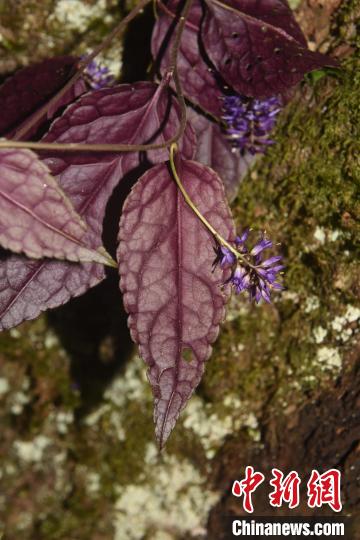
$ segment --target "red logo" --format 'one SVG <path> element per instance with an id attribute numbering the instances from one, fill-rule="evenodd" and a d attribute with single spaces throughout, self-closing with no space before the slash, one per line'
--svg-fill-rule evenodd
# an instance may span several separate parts
<path id="1" fill-rule="evenodd" d="M 316 507 L 320 507 L 327 503 L 335 512 L 340 512 L 342 508 L 340 488 L 341 476 L 341 472 L 335 469 L 331 469 L 321 475 L 317 470 L 313 470 L 307 485 L 308 502 L 308 506 L 312 508 Z"/>
<path id="2" fill-rule="evenodd" d="M 335 512 L 340 512 L 342 508 L 341 495 L 341 473 L 336 469 L 331 469 L 321 474 L 317 470 L 313 470 L 307 485 L 308 506 L 311 508 L 320 507 L 327 503 Z M 290 509 L 296 508 L 300 502 L 300 489 L 301 479 L 296 471 L 292 471 L 285 476 L 283 472 L 276 468 L 272 468 L 272 477 L 269 483 L 273 490 L 269 495 L 270 506 L 279 507 L 286 503 Z M 248 513 L 253 513 L 254 509 L 252 501 L 252 495 L 260 484 L 265 481 L 265 476 L 259 472 L 255 472 L 253 466 L 247 466 L 245 470 L 245 475 L 244 479 L 234 481 L 232 487 L 232 494 L 237 497 L 243 497 L 243 509 Z"/>
<path id="3" fill-rule="evenodd" d="M 258 472 L 254 472 L 254 468 L 247 465 L 245 473 L 245 478 L 239 482 L 238 480 L 235 480 L 233 484 L 232 491 L 233 495 L 240 497 L 243 495 L 243 507 L 246 512 L 251 513 L 254 511 L 252 500 L 252 494 L 257 488 L 265 479 L 265 477 L 262 473 Z"/>
<path id="4" fill-rule="evenodd" d="M 273 468 L 272 473 L 273 477 L 270 481 L 270 485 L 274 487 L 274 491 L 270 493 L 269 498 L 271 506 L 276 507 L 281 507 L 283 502 L 287 503 L 290 509 L 295 508 L 299 505 L 300 498 L 299 489 L 301 481 L 297 471 L 291 471 L 284 479 L 284 475 L 279 469 Z"/>

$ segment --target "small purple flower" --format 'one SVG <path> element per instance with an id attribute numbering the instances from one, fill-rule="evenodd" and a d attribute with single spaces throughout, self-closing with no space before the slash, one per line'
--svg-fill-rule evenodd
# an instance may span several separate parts
<path id="1" fill-rule="evenodd" d="M 213 265 L 215 268 L 219 263 L 221 267 L 232 265 L 236 262 L 236 258 L 234 254 L 226 247 L 222 246 L 218 246 L 215 250 L 216 256 Z"/>
<path id="2" fill-rule="evenodd" d="M 87 82 L 92 89 L 97 90 L 106 87 L 112 86 L 116 80 L 107 67 L 102 65 L 96 61 L 92 60 L 85 69 L 84 73 L 84 77 Z"/>
<path id="3" fill-rule="evenodd" d="M 239 294 L 243 291 L 249 288 L 250 284 L 250 277 L 249 275 L 243 267 L 237 266 L 234 271 L 230 280 L 237 294 Z"/>
<path id="4" fill-rule="evenodd" d="M 277 116 L 281 109 L 281 105 L 278 97 L 272 97 L 265 100 L 260 100 L 238 95 L 223 96 L 223 114 L 222 118 L 226 125 L 225 132 L 227 137 L 230 141 L 234 148 L 238 148 L 242 152 L 248 151 L 250 154 L 263 153 L 268 145 L 275 143 L 267 137 L 275 125 Z"/>
<path id="5" fill-rule="evenodd" d="M 271 302 L 271 294 L 272 290 L 279 290 L 283 289 L 283 285 L 277 281 L 279 272 L 283 271 L 284 267 L 281 263 L 282 256 L 278 255 L 263 259 L 263 252 L 273 246 L 272 241 L 263 235 L 258 241 L 252 249 L 248 249 L 246 245 L 250 231 L 247 228 L 241 236 L 235 239 L 235 248 L 238 253 L 238 258 L 227 247 L 219 246 L 215 251 L 217 256 L 214 262 L 215 267 L 219 263 L 221 267 L 231 267 L 232 271 L 231 276 L 227 283 L 231 283 L 236 293 L 239 294 L 244 291 L 248 291 L 250 300 L 257 303 L 262 299 L 269 303 Z"/>
<path id="6" fill-rule="evenodd" d="M 240 237 L 238 235 L 235 239 L 235 243 L 237 250 L 241 252 L 241 253 L 245 253 L 247 250 L 246 245 L 245 247 L 246 240 L 247 240 L 250 233 L 250 229 L 246 228 L 243 233 Z"/>

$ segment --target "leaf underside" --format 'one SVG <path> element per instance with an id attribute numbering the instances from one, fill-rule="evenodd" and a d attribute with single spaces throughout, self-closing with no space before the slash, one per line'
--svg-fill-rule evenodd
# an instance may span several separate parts
<path id="1" fill-rule="evenodd" d="M 218 335 L 219 325 L 224 317 L 224 306 L 229 294 L 228 288 L 222 285 L 228 274 L 219 268 L 212 270 L 214 241 L 209 233 L 186 204 L 171 176 L 167 164 L 161 164 L 152 168 L 142 176 L 128 197 L 120 222 L 118 257 L 121 289 L 123 293 L 125 308 L 129 314 L 129 326 L 133 340 L 139 344 L 141 354 L 148 367 L 148 377 L 154 393 L 156 434 L 160 447 L 164 445 L 181 411 L 200 381 L 204 368 L 204 363 L 211 355 L 211 345 Z M 226 239 L 233 238 L 235 233 L 222 182 L 215 172 L 200 163 L 178 160 L 177 169 L 185 188 L 200 211 Z"/>
<path id="2" fill-rule="evenodd" d="M 35 319 L 43 310 L 57 307 L 64 304 L 72 298 L 80 295 L 99 283 L 105 278 L 105 272 L 103 264 L 89 263 L 80 264 L 46 259 L 41 261 L 31 259 L 0 250 L 0 331 L 11 328 L 26 320 Z"/>
<path id="3" fill-rule="evenodd" d="M 106 264 L 107 258 L 99 245 L 97 251 L 88 247 L 84 241 L 87 229 L 86 225 L 74 209 L 70 201 L 59 187 L 56 181 L 50 174 L 48 169 L 32 151 L 19 149 L 0 149 L 0 245 L 17 253 L 25 253 L 28 257 L 38 258 L 49 257 L 79 262 L 97 262 Z"/>

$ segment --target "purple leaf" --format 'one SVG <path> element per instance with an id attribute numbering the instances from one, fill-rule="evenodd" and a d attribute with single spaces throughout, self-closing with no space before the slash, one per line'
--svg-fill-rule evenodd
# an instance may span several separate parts
<path id="1" fill-rule="evenodd" d="M 3 251 L 0 255 L 0 330 L 10 329 L 24 321 L 36 318 L 42 311 L 62 305 L 73 297 L 79 296 L 91 287 L 95 286 L 105 278 L 104 265 L 93 263 L 81 264 L 51 260 L 35 261 L 22 256 L 8 254 Z"/>
<path id="2" fill-rule="evenodd" d="M 283 30 L 306 48 L 307 43 L 304 35 L 294 16 L 293 12 L 288 3 L 287 0 L 258 0 L 256 3 L 248 0 L 224 0 L 223 4 L 233 8 L 244 14 L 256 19 L 260 19 L 268 24 Z"/>
<path id="3" fill-rule="evenodd" d="M 97 251 L 87 247 L 85 238 L 87 227 L 75 210 L 69 200 L 59 187 L 56 181 L 50 174 L 47 168 L 32 151 L 18 149 L 14 150 L 1 150 L 0 152 L 0 242 L 2 246 L 17 253 L 24 252 L 28 257 L 38 258 L 49 257 L 79 262 L 95 262 L 107 264 L 110 258 L 102 247 L 100 242 Z"/>
<path id="4" fill-rule="evenodd" d="M 228 273 L 217 267 L 213 272 L 212 265 L 214 258 L 214 239 L 187 205 L 170 174 L 167 164 L 160 164 L 147 171 L 134 187 L 126 202 L 120 223 L 118 256 L 121 289 L 124 295 L 124 304 L 129 316 L 129 325 L 132 337 L 140 347 L 140 352 L 148 367 L 148 377 L 154 393 L 156 433 L 160 446 L 164 445 L 181 411 L 200 381 L 204 368 L 204 363 L 211 355 L 211 345 L 217 337 L 220 323 L 224 317 L 224 307 L 229 291 L 221 286 Z M 232 218 L 226 201 L 222 182 L 215 172 L 200 163 L 178 160 L 177 167 L 178 173 L 188 193 L 199 210 L 226 239 L 233 239 L 235 234 Z"/>
<path id="5" fill-rule="evenodd" d="M 221 102 L 219 98 L 222 94 L 222 84 L 217 79 L 211 67 L 206 61 L 206 56 L 199 42 L 200 36 L 199 28 L 202 15 L 202 7 L 198 1 L 194 1 L 187 20 L 182 36 L 177 58 L 178 73 L 184 93 L 188 99 L 206 111 L 218 117 L 221 115 Z M 160 68 L 161 73 L 164 74 L 170 62 L 171 49 L 175 34 L 173 24 L 177 13 L 182 5 L 176 0 L 172 0 L 165 6 L 159 3 L 159 15 L 152 34 L 152 54 Z"/>
<path id="6" fill-rule="evenodd" d="M 91 92 L 84 96 L 66 110 L 62 117 L 54 122 L 49 132 L 43 140 L 49 142 L 76 143 L 138 144 L 155 143 L 160 144 L 170 139 L 177 131 L 180 121 L 180 108 L 168 89 L 151 82 L 139 82 L 132 84 L 124 84 Z M 95 152 L 81 153 L 62 155 L 62 160 L 79 164 L 99 162 L 108 163 L 115 160 L 123 165 L 130 161 L 133 165 L 124 167 L 128 170 L 139 164 L 142 159 L 138 152 L 96 154 Z M 183 153 L 188 157 L 193 157 L 195 144 L 195 137 L 192 128 L 188 125 L 180 145 Z M 165 149 L 147 151 L 147 157 L 153 163 L 160 162 L 167 158 L 169 152 Z M 61 170 L 60 159 L 55 158 L 59 152 L 53 154 L 56 162 L 55 170 Z"/>
<path id="7" fill-rule="evenodd" d="M 2 113 L 0 117 L 0 135 L 11 139 L 18 128 L 34 113 L 60 90 L 70 77 L 75 66 L 78 61 L 76 57 L 65 56 L 51 58 L 22 69 L 13 76 L 7 79 L 0 89 L 0 101 L 2 108 Z M 57 109 L 68 104 L 86 90 L 85 82 L 79 79 L 75 84 L 58 102 L 56 108 L 49 111 L 48 118 L 52 118 Z M 29 132 L 34 133 L 38 125 Z"/>
<path id="8" fill-rule="evenodd" d="M 84 96 L 66 110 L 63 116 L 54 122 L 45 141 L 74 142 L 143 143 L 147 136 L 157 142 L 162 142 L 175 134 L 179 121 L 179 108 L 167 90 L 160 93 L 156 84 L 146 82 L 115 87 L 92 92 Z M 74 264 L 66 262 L 34 262 L 22 257 L 11 256 L 0 263 L 0 317 L 2 328 L 8 328 L 30 318 L 35 318 L 40 312 L 66 303 L 70 297 L 79 295 L 105 278 L 104 266 L 96 264 Z M 101 242 L 102 226 L 106 205 L 113 190 L 126 173 L 137 167 L 144 156 L 137 153 L 98 153 L 90 152 L 43 154 L 45 162 L 63 190 L 70 199 L 75 209 L 87 223 L 89 230 L 88 244 L 94 248 Z M 194 133 L 188 127 L 182 145 L 187 156 L 192 157 L 194 150 Z M 148 152 L 148 157 L 154 161 L 164 159 L 164 150 Z"/>
<path id="9" fill-rule="evenodd" d="M 207 54 L 219 72 L 229 85 L 241 94 L 258 98 L 269 97 L 283 92 L 300 81 L 306 73 L 324 66 L 338 67 L 337 61 L 319 53 L 308 50 L 301 32 L 294 19 L 290 9 L 280 0 L 260 0 L 256 2 L 245 0 L 231 0 L 222 5 L 218 2 L 208 0 L 206 13 L 202 30 L 202 35 Z"/>
<path id="10" fill-rule="evenodd" d="M 227 197 L 230 201 L 236 196 L 240 182 L 246 174 L 256 157 L 248 153 L 240 154 L 239 150 L 233 148 L 218 124 L 209 120 L 204 116 L 199 114 L 192 109 L 188 109 L 188 118 L 195 131 L 197 138 L 197 150 L 195 158 L 198 161 L 214 169 L 223 180 Z"/>

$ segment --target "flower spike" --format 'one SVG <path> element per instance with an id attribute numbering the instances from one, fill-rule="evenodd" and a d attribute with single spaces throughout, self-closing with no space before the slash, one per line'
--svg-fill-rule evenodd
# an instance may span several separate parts
<path id="1" fill-rule="evenodd" d="M 271 303 L 271 294 L 272 290 L 281 290 L 285 287 L 277 281 L 278 275 L 285 267 L 280 263 L 282 256 L 278 255 L 267 258 L 263 260 L 263 252 L 274 245 L 271 240 L 262 235 L 258 241 L 252 249 L 248 249 L 246 245 L 250 231 L 246 229 L 243 234 L 235 239 L 235 246 L 234 251 L 238 253 L 238 257 L 226 247 L 219 245 L 215 251 L 217 256 L 214 262 L 215 267 L 218 263 L 222 267 L 232 267 L 232 273 L 227 283 L 230 282 L 237 294 L 247 291 L 249 295 L 249 300 L 258 303 L 262 298 L 266 303 Z"/>

